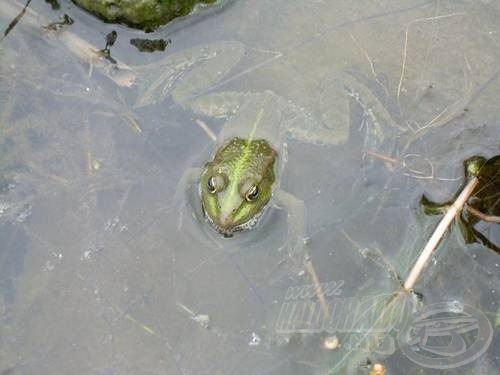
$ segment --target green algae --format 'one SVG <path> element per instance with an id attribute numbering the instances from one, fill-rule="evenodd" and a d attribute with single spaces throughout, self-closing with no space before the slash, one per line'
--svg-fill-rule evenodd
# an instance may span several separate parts
<path id="1" fill-rule="evenodd" d="M 158 27 L 165 24 L 173 19 L 187 15 L 192 11 L 195 5 L 199 3 L 206 4 L 214 3 L 217 0 L 145 0 L 141 1 L 131 0 L 73 0 L 74 3 L 103 20 L 112 23 L 121 23 L 131 27 L 141 29 L 148 32 L 152 31 Z"/>

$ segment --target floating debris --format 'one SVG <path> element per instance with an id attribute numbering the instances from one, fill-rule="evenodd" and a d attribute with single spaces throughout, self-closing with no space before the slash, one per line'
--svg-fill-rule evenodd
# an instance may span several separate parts
<path id="1" fill-rule="evenodd" d="M 198 323 L 203 327 L 208 329 L 210 326 L 210 319 L 209 315 L 205 314 L 199 314 L 192 317 L 190 318 L 193 320 Z"/>
<path id="2" fill-rule="evenodd" d="M 46 3 L 50 5 L 53 10 L 58 10 L 60 9 L 60 5 L 58 1 L 59 0 L 45 0 Z"/>
<path id="3" fill-rule="evenodd" d="M 162 39 L 148 39 L 138 38 L 130 39 L 130 44 L 134 46 L 141 52 L 147 52 L 151 53 L 157 51 L 164 51 L 167 46 L 171 44 L 171 39 L 166 40 Z"/>
<path id="4" fill-rule="evenodd" d="M 92 163 L 92 168 L 94 171 L 98 171 L 99 170 L 101 166 L 101 162 L 98 160 L 93 160 Z"/>
<path id="5" fill-rule="evenodd" d="M 207 329 L 210 328 L 210 323 L 211 321 L 209 315 L 205 314 L 195 314 L 193 311 L 183 304 L 179 302 L 178 305 L 179 307 L 190 315 L 190 319 L 200 324 L 202 327 Z"/>
<path id="6" fill-rule="evenodd" d="M 66 14 L 64 14 L 61 21 L 59 21 L 53 22 L 44 27 L 45 30 L 55 31 L 59 31 L 63 29 L 65 27 L 73 24 L 74 20 Z"/>
<path id="7" fill-rule="evenodd" d="M 18 23 L 25 14 L 27 9 L 31 2 L 31 0 L 28 0 L 20 12 L 20 13 L 15 16 L 13 20 L 9 23 L 8 27 L 4 30 L 3 36 L 0 40 L 1 41 L 7 36 Z"/>
<path id="8" fill-rule="evenodd" d="M 334 350 L 340 347 L 340 342 L 336 335 L 332 336 L 330 336 L 325 338 L 323 344 L 323 348 L 327 350 Z"/>
<path id="9" fill-rule="evenodd" d="M 261 342 L 261 338 L 254 332 L 252 332 L 252 338 L 248 344 L 250 346 L 255 347 L 253 346 L 258 346 Z"/>
<path id="10" fill-rule="evenodd" d="M 386 373 L 386 369 L 384 365 L 380 363 L 376 363 L 371 366 L 369 374 L 372 375 L 385 375 Z"/>

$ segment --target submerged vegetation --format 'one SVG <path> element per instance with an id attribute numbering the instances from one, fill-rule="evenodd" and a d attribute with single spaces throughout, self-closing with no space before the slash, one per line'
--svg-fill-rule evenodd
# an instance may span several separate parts
<path id="1" fill-rule="evenodd" d="M 474 156 L 464 162 L 466 176 L 470 178 L 477 178 L 477 184 L 467 200 L 464 209 L 458 214 L 456 219 L 464 239 L 466 243 L 478 242 L 500 254 L 500 243 L 495 243 L 495 239 L 490 239 L 487 233 L 495 233 L 495 228 L 500 224 L 500 156 L 493 157 L 488 160 L 483 157 L 478 156 Z M 421 200 L 421 203 L 425 213 L 431 215 L 437 215 L 445 213 L 452 205 L 453 201 L 442 203 L 433 202 L 424 195 Z"/>
<path id="2" fill-rule="evenodd" d="M 141 52 L 147 52 L 164 51 L 167 46 L 171 44 L 171 40 L 160 39 L 156 39 L 152 40 L 153 39 L 135 38 L 130 39 L 130 44 L 134 46 Z"/>
<path id="3" fill-rule="evenodd" d="M 144 0 L 140 1 L 134 0 L 72 0 L 78 5 L 106 22 L 115 23 L 120 23 L 149 32 L 166 23 L 178 17 L 184 16 L 190 13 L 196 4 L 208 4 L 213 3 L 217 0 Z"/>

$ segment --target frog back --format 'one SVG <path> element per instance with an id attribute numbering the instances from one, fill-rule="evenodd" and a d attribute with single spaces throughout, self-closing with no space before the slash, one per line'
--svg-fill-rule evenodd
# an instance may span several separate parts
<path id="1" fill-rule="evenodd" d="M 224 92 L 211 94 L 198 98 L 191 103 L 191 108 L 195 113 L 214 118 L 220 118 L 226 120 L 217 138 L 218 148 L 231 139 L 238 138 L 250 140 L 265 139 L 277 152 L 282 148 L 284 139 L 284 131 L 282 111 L 280 110 L 278 97 L 270 91 L 266 91 L 257 93 L 249 92 L 244 93 L 238 92 Z"/>

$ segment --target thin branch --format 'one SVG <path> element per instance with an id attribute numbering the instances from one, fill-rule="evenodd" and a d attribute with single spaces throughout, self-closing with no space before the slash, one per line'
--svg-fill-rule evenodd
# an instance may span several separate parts
<path id="1" fill-rule="evenodd" d="M 422 18 L 414 20 L 408 23 L 406 28 L 404 45 L 403 50 L 403 59 L 400 78 L 398 85 L 397 94 L 397 99 L 398 105 L 400 102 L 400 95 L 402 88 L 402 86 L 406 69 L 407 54 L 408 44 L 409 32 L 410 26 L 416 23 L 421 22 L 425 22 L 448 18 L 460 15 L 464 15 L 467 13 L 454 13 L 450 14 L 432 17 L 426 18 Z"/>
<path id="2" fill-rule="evenodd" d="M 210 139 L 214 142 L 217 140 L 217 136 L 215 134 L 208 126 L 205 122 L 200 119 L 196 119 L 195 121 L 197 125 L 201 128 Z"/>
<path id="3" fill-rule="evenodd" d="M 0 42 L 9 34 L 18 23 L 25 14 L 27 9 L 31 2 L 31 0 L 28 0 L 25 5 L 21 11 L 9 24 L 7 28 L 4 32 L 4 34 L 0 40 Z"/>
<path id="4" fill-rule="evenodd" d="M 410 272 L 404 283 L 404 289 L 408 291 L 412 290 L 419 277 L 424 270 L 429 259 L 457 214 L 461 211 L 466 202 L 479 182 L 478 178 L 473 177 L 467 184 L 455 201 L 449 208 L 445 215 L 440 222 L 433 233 Z"/>
<path id="5" fill-rule="evenodd" d="M 478 218 L 486 222 L 500 223 L 500 216 L 489 215 L 485 214 L 471 206 L 467 205 L 467 211 Z"/>

